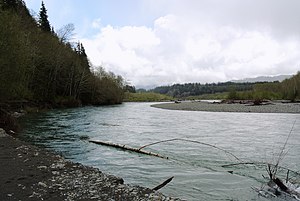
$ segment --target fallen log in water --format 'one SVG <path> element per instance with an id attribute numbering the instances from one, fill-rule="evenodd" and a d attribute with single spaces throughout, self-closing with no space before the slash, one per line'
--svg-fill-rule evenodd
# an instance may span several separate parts
<path id="1" fill-rule="evenodd" d="M 141 150 L 137 148 L 130 147 L 125 145 L 117 144 L 109 142 L 97 141 L 93 140 L 89 140 L 89 142 L 101 145 L 113 147 L 128 151 L 130 151 L 142 154 L 153 156 L 161 158 L 168 159 L 168 157 L 163 156 L 159 154 L 143 150 Z"/>

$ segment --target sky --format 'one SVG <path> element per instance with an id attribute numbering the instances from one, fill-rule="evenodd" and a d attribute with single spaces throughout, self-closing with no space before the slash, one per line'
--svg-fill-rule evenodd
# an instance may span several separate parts
<path id="1" fill-rule="evenodd" d="M 44 0 L 51 25 L 57 30 L 70 23 L 75 25 L 75 35 L 73 40 L 82 42 L 85 48 L 90 61 L 96 68 L 100 66 L 121 76 L 130 84 L 140 88 L 151 88 L 157 86 L 179 83 L 205 83 L 220 82 L 262 76 L 272 76 L 284 74 L 296 74 L 300 69 L 300 0 L 294 0 L 84 0 Z M 38 13 L 41 5 L 41 0 L 24 0 L 27 6 L 35 17 Z"/>

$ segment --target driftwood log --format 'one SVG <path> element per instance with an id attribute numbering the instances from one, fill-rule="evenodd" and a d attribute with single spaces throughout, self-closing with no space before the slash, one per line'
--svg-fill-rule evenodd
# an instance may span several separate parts
<path id="1" fill-rule="evenodd" d="M 97 141 L 93 140 L 89 140 L 89 142 L 96 144 L 112 147 L 124 150 L 138 153 L 148 155 L 157 157 L 161 158 L 168 159 L 168 157 L 163 156 L 159 154 L 143 150 L 136 148 L 130 147 L 126 145 L 117 144 L 109 142 Z"/>

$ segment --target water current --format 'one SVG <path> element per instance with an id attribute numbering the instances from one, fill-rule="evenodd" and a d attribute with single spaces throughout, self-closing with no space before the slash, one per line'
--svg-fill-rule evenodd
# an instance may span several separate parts
<path id="1" fill-rule="evenodd" d="M 174 176 L 173 181 L 159 191 L 165 194 L 171 196 L 194 201 L 199 200 L 267 200 L 256 193 L 252 187 L 259 188 L 267 181 L 261 175 L 268 176 L 265 167 L 260 165 L 239 165 L 224 167 L 222 165 L 244 162 L 265 162 L 276 163 L 279 154 L 291 130 L 291 134 L 286 146 L 285 156 L 280 165 L 300 172 L 300 114 L 229 113 L 167 110 L 150 107 L 151 103 L 124 103 L 123 105 L 55 110 L 28 115 L 23 120 L 24 131 L 19 137 L 34 144 L 60 153 L 67 159 L 87 165 L 96 167 L 103 171 L 123 178 L 127 184 L 138 185 L 152 188 L 170 177 Z M 173 141 L 157 144 L 144 149 L 169 157 L 168 160 L 89 143 L 89 139 L 128 145 L 132 147 L 137 147 L 154 142 L 175 138 L 182 138 L 209 144 L 230 152 L 230 154 L 215 148 L 201 144 L 184 141 Z M 234 158 L 231 153 L 239 159 Z"/>

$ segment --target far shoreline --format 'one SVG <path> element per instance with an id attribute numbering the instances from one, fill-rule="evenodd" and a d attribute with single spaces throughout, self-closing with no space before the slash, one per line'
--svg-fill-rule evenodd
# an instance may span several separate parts
<path id="1" fill-rule="evenodd" d="M 151 105 L 151 107 L 163 109 L 174 110 L 194 111 L 215 112 L 225 112 L 248 113 L 283 113 L 300 114 L 300 103 L 289 103 L 269 102 L 269 104 L 261 105 L 255 105 L 239 103 L 235 103 L 231 104 L 227 103 L 213 103 L 197 101 L 183 101 L 185 102 L 163 103 L 155 104 Z"/>

